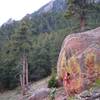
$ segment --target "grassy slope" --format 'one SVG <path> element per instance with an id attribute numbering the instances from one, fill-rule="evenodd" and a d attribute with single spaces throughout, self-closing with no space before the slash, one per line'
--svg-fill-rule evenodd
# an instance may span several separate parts
<path id="1" fill-rule="evenodd" d="M 20 88 L 16 88 L 15 90 L 7 91 L 3 93 L 0 93 L 0 100 L 19 100 L 19 99 L 21 96 L 20 92 Z M 48 77 L 46 78 L 41 80 L 37 82 L 32 83 L 30 88 L 31 88 L 30 94 L 37 89 L 44 87 L 47 87 L 47 83 L 50 77 Z"/>

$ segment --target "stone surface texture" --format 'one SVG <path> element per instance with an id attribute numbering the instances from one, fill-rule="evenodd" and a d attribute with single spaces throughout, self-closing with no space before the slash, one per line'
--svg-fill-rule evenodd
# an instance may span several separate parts
<path id="1" fill-rule="evenodd" d="M 84 32 L 78 33 L 74 33 L 66 37 L 62 45 L 58 60 L 57 65 L 57 71 L 58 79 L 59 79 L 63 80 L 63 84 L 65 88 L 66 92 L 74 94 L 74 93 L 78 93 L 87 87 L 94 82 L 95 82 L 96 79 L 100 79 L 100 27 L 98 27 L 98 28 Z"/>

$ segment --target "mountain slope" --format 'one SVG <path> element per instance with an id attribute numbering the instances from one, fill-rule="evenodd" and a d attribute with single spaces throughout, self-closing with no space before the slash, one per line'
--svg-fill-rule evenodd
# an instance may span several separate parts
<path id="1" fill-rule="evenodd" d="M 66 2 L 65 4 L 66 0 L 52 0 L 47 4 L 45 5 L 36 12 L 38 14 L 40 14 L 50 12 L 58 12 L 65 11 L 67 7 Z"/>
<path id="2" fill-rule="evenodd" d="M 25 20 L 31 24 L 31 29 L 33 34 L 37 34 L 46 32 L 50 32 L 58 29 L 61 27 L 61 28 L 65 28 L 66 24 L 66 21 L 64 17 L 64 13 L 67 7 L 65 1 L 66 0 L 51 0 L 50 2 L 42 7 L 37 11 L 31 14 L 28 14 L 21 19 L 24 20 Z M 9 21 L 8 21 L 1 26 L 1 30 L 4 30 L 5 28 L 5 31 L 7 26 L 12 26 L 13 24 L 17 24 L 18 26 L 18 23 L 22 22 L 20 21 L 14 21 L 10 19 L 11 24 L 10 22 L 9 24 Z M 1 31 L 4 33 L 6 32 Z M 64 23 L 63 24 L 63 25 L 60 24 Z M 59 26 L 60 25 L 62 26 Z"/>
<path id="3" fill-rule="evenodd" d="M 30 29 L 33 34 L 38 34 L 48 32 L 57 31 L 59 29 L 63 29 L 67 27 L 74 27 L 76 28 L 80 26 L 77 26 L 79 23 L 77 18 L 69 19 L 66 20 L 66 18 L 64 16 L 66 12 L 67 8 L 67 5 L 66 0 L 51 0 L 50 2 L 42 7 L 37 11 L 31 14 L 26 14 L 28 15 L 24 16 L 22 20 L 24 20 L 28 22 L 30 25 L 31 23 Z M 98 22 L 99 17 L 99 13 L 96 11 L 93 12 L 89 15 L 87 17 L 87 21 L 89 21 L 88 23 L 91 24 L 92 22 L 92 21 L 90 22 L 89 20 L 94 19 L 96 19 L 93 17 L 97 17 L 96 20 L 98 21 L 95 21 L 92 23 L 96 22 L 95 25 L 96 23 L 98 27 L 99 20 Z M 8 26 L 12 26 L 14 23 L 16 27 L 16 23 L 18 25 L 21 21 L 18 22 L 14 21 L 10 21 L 12 22 L 8 24 L 9 20 L 8 22 L 3 25 L 2 24 L 1 31 L 3 26 L 3 30 L 5 29 L 6 31 L 6 25 Z M 100 2 L 100 0 L 95 0 L 96 2 Z M 5 31 L 2 32 L 5 33 Z"/>

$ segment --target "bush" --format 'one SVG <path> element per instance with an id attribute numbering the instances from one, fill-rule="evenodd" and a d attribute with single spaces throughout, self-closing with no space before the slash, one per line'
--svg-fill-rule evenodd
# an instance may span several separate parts
<path id="1" fill-rule="evenodd" d="M 51 88 L 50 95 L 50 100 L 55 100 L 56 88 Z"/>
<path id="2" fill-rule="evenodd" d="M 50 88 L 54 88 L 58 86 L 57 83 L 56 75 L 56 71 L 55 66 L 53 69 L 52 67 L 52 72 L 50 80 L 48 82 L 48 87 Z"/>
<path id="3" fill-rule="evenodd" d="M 54 87 L 52 88 L 57 87 L 57 81 L 55 76 L 52 76 L 48 83 L 48 87 L 50 88 Z"/>

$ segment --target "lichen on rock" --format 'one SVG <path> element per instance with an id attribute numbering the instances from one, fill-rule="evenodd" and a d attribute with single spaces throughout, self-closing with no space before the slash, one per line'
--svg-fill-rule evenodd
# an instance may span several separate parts
<path id="1" fill-rule="evenodd" d="M 75 33 L 70 35 L 66 37 L 63 43 L 59 56 L 57 66 L 57 72 L 59 79 L 62 79 L 63 81 L 64 86 L 67 93 L 70 94 L 80 93 L 80 91 L 81 91 L 94 82 L 95 82 L 96 79 L 100 79 L 100 27 L 89 31 L 88 31 L 80 33 Z"/>

